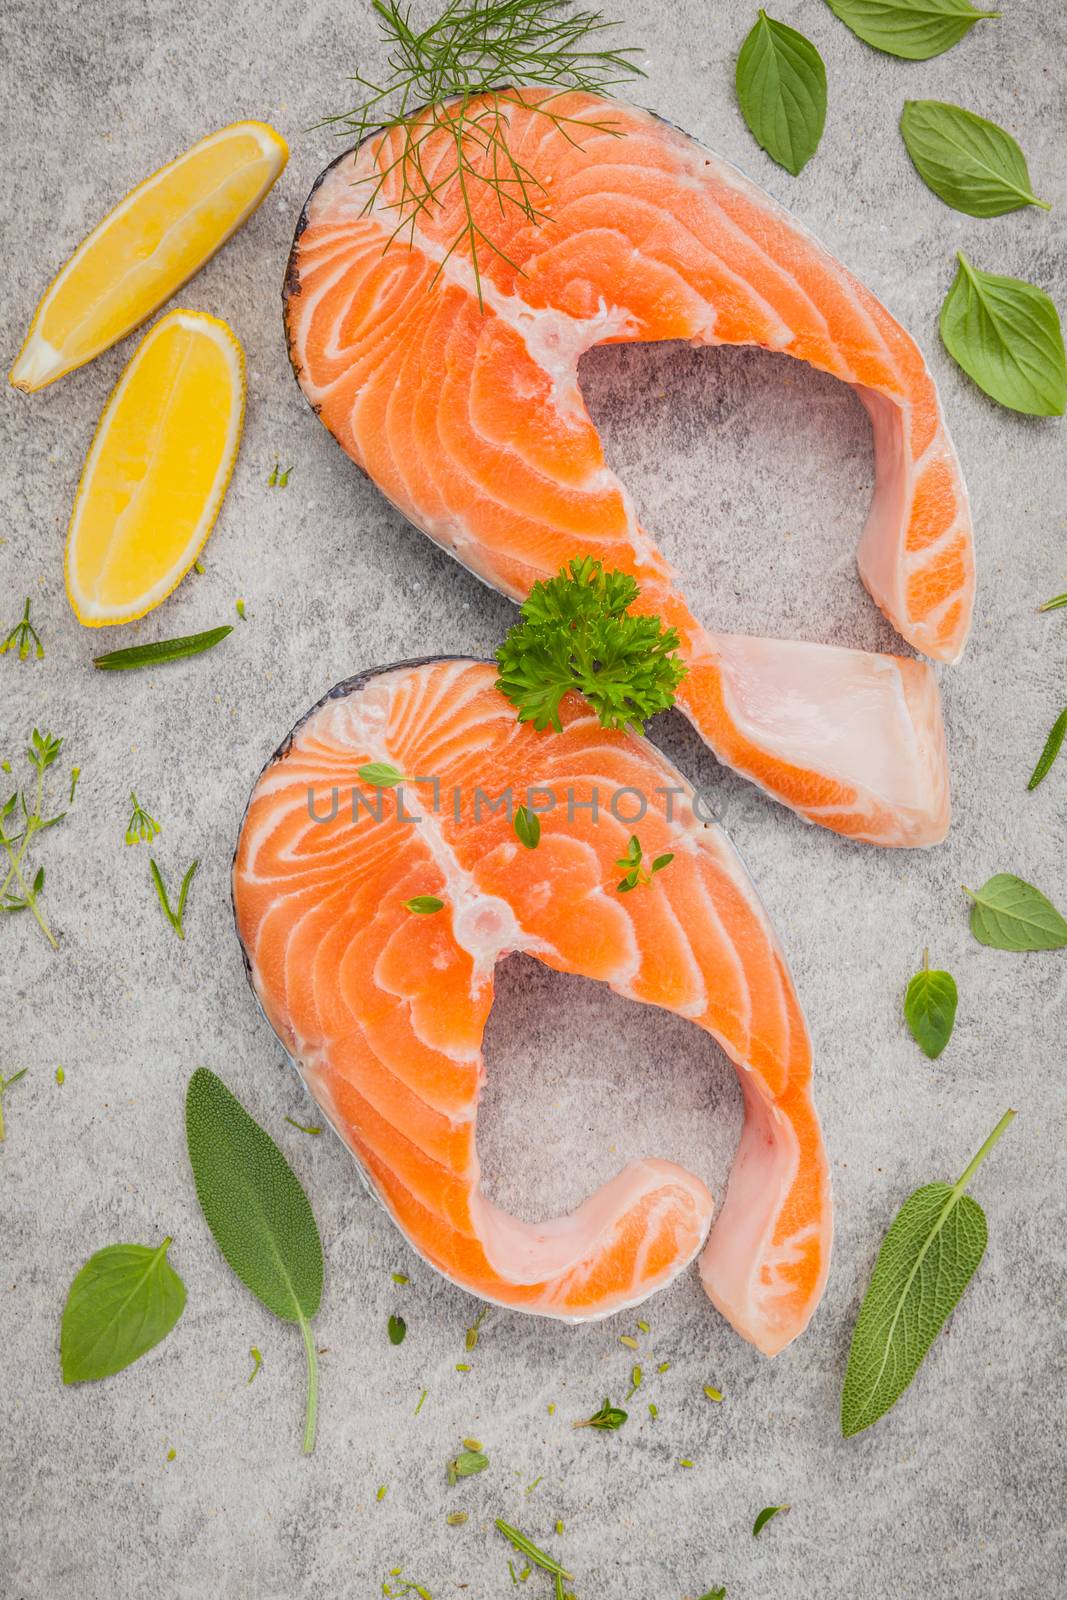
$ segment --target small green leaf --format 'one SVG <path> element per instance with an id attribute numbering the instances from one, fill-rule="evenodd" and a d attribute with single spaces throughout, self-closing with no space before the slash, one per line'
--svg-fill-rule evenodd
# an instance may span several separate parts
<path id="1" fill-rule="evenodd" d="M 651 873 L 654 874 L 662 870 L 670 864 L 674 859 L 674 852 L 668 852 L 657 857 L 652 861 Z"/>
<path id="2" fill-rule="evenodd" d="M 1040 614 L 1046 612 L 1067 607 L 1067 593 L 1065 593 L 1054 597 L 1043 603 L 1037 608 Z"/>
<path id="3" fill-rule="evenodd" d="M 727 1592 L 726 1587 L 721 1587 L 717 1589 L 708 1591 L 698 1599 L 701 1600 L 726 1600 Z"/>
<path id="4" fill-rule="evenodd" d="M 383 762 L 373 762 L 360 767 L 357 774 L 361 781 L 379 788 L 392 788 L 408 781 L 404 774 L 391 764 Z"/>
<path id="5" fill-rule="evenodd" d="M 1024 880 L 1010 874 L 997 874 L 988 880 L 976 894 L 963 886 L 973 901 L 970 924 L 975 938 L 984 945 L 1011 951 L 1028 951 L 1057 949 L 1067 946 L 1067 922 L 1040 891 Z"/>
<path id="6" fill-rule="evenodd" d="M 601 1408 L 589 1418 L 572 1424 L 575 1429 L 587 1427 L 603 1431 L 617 1431 L 628 1419 L 628 1413 L 623 1409 L 612 1406 L 609 1398 L 605 1397 Z"/>
<path id="7" fill-rule="evenodd" d="M 967 0 L 827 0 L 830 9 L 858 37 L 873 47 L 896 57 L 913 60 L 926 60 L 942 53 L 957 43 L 978 20 L 996 18 L 1000 12 L 976 10 Z"/>
<path id="8" fill-rule="evenodd" d="M 459 1479 L 475 1475 L 487 1469 L 489 1465 L 489 1458 L 483 1451 L 466 1449 L 459 1454 L 448 1466 L 447 1473 L 449 1483 L 453 1484 Z"/>
<path id="9" fill-rule="evenodd" d="M 765 1507 L 758 1513 L 753 1526 L 753 1536 L 757 1537 L 765 1526 L 778 1514 L 789 1510 L 789 1504 L 783 1504 Z"/>
<path id="10" fill-rule="evenodd" d="M 529 849 L 537 848 L 541 835 L 541 825 L 539 817 L 536 812 L 524 806 L 519 806 L 515 812 L 513 826 L 516 834 L 522 844 Z"/>
<path id="11" fill-rule="evenodd" d="M 414 897 L 403 902 L 404 907 L 410 912 L 423 915 L 435 914 L 444 908 L 444 902 L 435 896 L 425 895 Z"/>
<path id="12" fill-rule="evenodd" d="M 918 1189 L 906 1201 L 886 1234 L 855 1326 L 842 1395 L 841 1424 L 846 1438 L 871 1426 L 892 1407 L 909 1386 L 925 1356 L 979 1264 L 987 1243 L 987 1224 L 981 1206 L 963 1192 L 975 1172 L 1016 1114 L 1007 1111 L 954 1186 L 936 1182 Z"/>
<path id="13" fill-rule="evenodd" d="M 1040 288 L 1022 280 L 986 273 L 972 266 L 962 252 L 957 252 L 959 267 L 940 314 L 940 335 L 950 354 L 984 392 L 1009 409 L 1036 416 L 1061 416 L 1067 405 L 1067 363 L 1059 317 L 1053 302 Z"/>
<path id="14" fill-rule="evenodd" d="M 916 1042 L 930 1059 L 936 1059 L 943 1051 L 952 1033 L 958 1004 L 957 986 L 951 974 L 942 970 L 930 970 L 924 958 L 924 968 L 909 981 L 904 1002 L 904 1014 L 909 1029 Z"/>
<path id="15" fill-rule="evenodd" d="M 117 650 L 92 659 L 94 666 L 102 670 L 132 670 L 163 664 L 207 651 L 213 648 L 234 630 L 228 625 L 193 635 L 180 637 Z"/>
<path id="16" fill-rule="evenodd" d="M 933 192 L 954 209 L 980 218 L 998 216 L 1032 205 L 1048 211 L 1050 205 L 1034 196 L 1025 157 L 1017 142 L 1001 127 L 960 106 L 932 100 L 906 101 L 900 124 L 906 148 L 921 178 Z"/>
<path id="17" fill-rule="evenodd" d="M 317 1358 L 309 1324 L 319 1309 L 323 1282 L 323 1255 L 319 1233 L 307 1196 L 280 1149 L 214 1073 L 199 1067 L 190 1078 L 186 1101 L 187 1144 L 198 1200 L 215 1240 L 232 1270 L 267 1309 L 283 1320 L 299 1324 L 303 1336 L 308 1370 L 308 1397 L 304 1443 L 305 1453 L 313 1448 L 317 1401 Z"/>
<path id="18" fill-rule="evenodd" d="M 803 34 L 771 18 L 760 8 L 757 21 L 743 43 L 736 65 L 735 86 L 742 115 L 757 142 L 776 163 L 796 177 L 815 152 L 824 128 L 827 98 L 825 65 L 817 49 Z"/>
<path id="19" fill-rule="evenodd" d="M 78 1272 L 69 1290 L 62 1317 L 60 1343 L 62 1376 L 65 1384 L 96 1380 L 118 1373 L 163 1340 L 180 1319 L 187 1299 L 183 1283 L 166 1258 L 171 1240 L 168 1236 L 158 1248 L 120 1243 L 97 1251 Z"/>
<path id="20" fill-rule="evenodd" d="M 405 1320 L 401 1316 L 394 1314 L 389 1316 L 388 1323 L 388 1336 L 392 1345 L 397 1346 L 403 1342 L 407 1329 Z"/>
<path id="21" fill-rule="evenodd" d="M 1058 755 L 1067 734 L 1067 707 L 1065 707 L 1057 718 L 1048 736 L 1046 743 L 1027 785 L 1028 790 L 1033 791 L 1047 775 Z"/>

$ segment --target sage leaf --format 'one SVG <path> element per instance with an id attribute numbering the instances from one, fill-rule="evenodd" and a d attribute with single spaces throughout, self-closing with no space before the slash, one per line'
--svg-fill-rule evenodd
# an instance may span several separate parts
<path id="1" fill-rule="evenodd" d="M 958 1004 L 958 993 L 954 978 L 946 970 L 929 970 L 928 959 L 924 954 L 924 967 L 909 981 L 904 1002 L 904 1011 L 907 1025 L 914 1039 L 930 1059 L 936 1059 L 943 1051 L 952 1033 Z"/>
<path id="2" fill-rule="evenodd" d="M 735 71 L 736 94 L 744 120 L 758 143 L 776 163 L 796 177 L 815 152 L 824 128 L 827 100 L 826 67 L 816 47 L 802 34 L 769 16 L 760 8 L 756 22 L 742 45 Z"/>
<path id="3" fill-rule="evenodd" d="M 830 10 L 857 36 L 872 47 L 899 58 L 925 61 L 950 49 L 980 20 L 996 18 L 999 12 L 977 10 L 966 0 L 827 0 Z"/>
<path id="4" fill-rule="evenodd" d="M 70 1287 L 61 1320 L 60 1353 L 63 1383 L 70 1384 L 101 1379 L 118 1373 L 163 1340 L 178 1322 L 186 1303 L 185 1285 L 166 1259 L 171 1240 L 168 1236 L 157 1248 L 134 1244 L 114 1244 L 97 1251 L 81 1268 Z"/>
<path id="5" fill-rule="evenodd" d="M 756 1517 L 753 1527 L 753 1537 L 758 1537 L 762 1530 L 776 1515 L 789 1509 L 789 1505 L 784 1505 L 769 1506 L 761 1510 Z"/>
<path id="6" fill-rule="evenodd" d="M 997 216 L 1031 206 L 1049 210 L 1050 204 L 1035 197 L 1024 155 L 1014 138 L 1001 127 L 962 107 L 934 100 L 906 101 L 900 124 L 907 151 L 921 178 L 945 203 L 959 211 L 981 218 Z"/>
<path id="7" fill-rule="evenodd" d="M 1062 948 L 1067 945 L 1067 922 L 1041 892 L 1029 883 L 1011 874 L 996 874 L 976 893 L 963 886 L 973 902 L 970 919 L 971 931 L 978 942 L 991 947 L 1012 951 L 1030 951 Z"/>
<path id="8" fill-rule="evenodd" d="M 187 1146 L 199 1203 L 213 1236 L 229 1266 L 256 1298 L 279 1319 L 300 1325 L 306 1353 L 308 1388 L 303 1449 L 308 1454 L 314 1446 L 318 1382 L 317 1356 L 309 1325 L 320 1306 L 323 1282 L 323 1254 L 319 1233 L 307 1196 L 280 1149 L 217 1076 L 205 1068 L 197 1068 L 190 1080 L 185 1101 Z"/>
<path id="9" fill-rule="evenodd" d="M 1057 718 L 1049 734 L 1045 745 L 1027 785 L 1028 790 L 1032 791 L 1041 783 L 1053 765 L 1067 735 L 1067 707 L 1065 707 Z"/>
<path id="10" fill-rule="evenodd" d="M 397 1346 L 402 1343 L 406 1335 L 407 1327 L 404 1318 L 398 1314 L 389 1315 L 388 1324 L 388 1336 L 391 1344 Z"/>
<path id="11" fill-rule="evenodd" d="M 891 1409 L 909 1385 L 945 1321 L 955 1307 L 981 1259 L 987 1242 L 987 1224 L 981 1205 L 963 1193 L 974 1174 L 1016 1114 L 1008 1110 L 955 1184 L 935 1183 L 917 1189 L 904 1204 L 885 1237 L 854 1330 L 843 1389 L 841 1415 L 842 1432 L 846 1438 L 865 1430 Z"/>
<path id="12" fill-rule="evenodd" d="M 948 351 L 983 391 L 1007 408 L 1037 416 L 1062 415 L 1067 404 L 1067 363 L 1059 318 L 1053 302 L 1042 290 L 1025 281 L 980 271 L 958 251 L 959 270 L 941 309 L 939 332 Z"/>

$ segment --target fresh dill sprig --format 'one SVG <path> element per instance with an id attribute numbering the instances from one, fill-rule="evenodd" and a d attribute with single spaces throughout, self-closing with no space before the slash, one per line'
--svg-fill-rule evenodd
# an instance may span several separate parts
<path id="1" fill-rule="evenodd" d="M 132 847 L 137 841 L 151 842 L 163 829 L 141 806 L 134 791 L 130 790 L 130 798 L 132 813 L 125 834 L 125 844 Z"/>
<path id="2" fill-rule="evenodd" d="M 31 600 L 26 596 L 23 616 L 20 622 L 13 627 L 0 646 L 0 656 L 12 649 L 16 650 L 20 661 L 27 659 L 32 646 L 34 653 L 34 658 L 38 660 L 44 659 L 45 651 L 40 639 L 30 620 Z"/>
<path id="3" fill-rule="evenodd" d="M 0 810 L 0 845 L 7 857 L 7 870 L 0 883 L 0 910 L 14 912 L 29 909 L 54 950 L 59 946 L 40 909 L 39 898 L 45 884 L 45 869 L 39 867 L 31 882 L 27 882 L 29 868 L 25 858 L 31 842 L 36 836 L 59 823 L 68 813 L 63 811 L 46 818 L 41 813 L 45 773 L 58 758 L 64 740 L 34 729 L 25 754 L 36 775 L 31 803 L 24 790 L 16 789 Z M 16 821 L 12 832 L 7 829 L 17 810 L 21 810 L 21 832 Z"/>
<path id="4" fill-rule="evenodd" d="M 658 616 L 631 615 L 629 609 L 639 597 L 640 588 L 630 575 L 617 571 L 604 571 L 601 563 L 588 556 L 572 562 L 553 579 L 536 583 L 520 611 L 522 621 L 511 629 L 497 653 L 500 672 L 496 686 L 517 708 L 520 721 L 531 721 L 536 729 L 561 728 L 559 708 L 564 695 L 573 688 L 583 694 L 596 711 L 603 727 L 643 730 L 646 719 L 670 706 L 687 669 L 676 653 L 681 643 L 674 628 L 664 628 Z"/>
<path id="5" fill-rule="evenodd" d="M 520 106 L 544 116 L 569 143 L 577 143 L 576 131 L 620 133 L 610 119 L 596 121 L 569 117 L 552 102 L 573 89 L 601 95 L 643 71 L 632 59 L 634 48 L 596 48 L 605 29 L 615 26 L 595 10 L 560 11 L 559 0 L 448 0 L 439 16 L 420 32 L 411 25 L 411 7 L 402 0 L 373 0 L 383 41 L 389 46 L 384 84 L 355 73 L 354 79 L 366 95 L 353 110 L 323 120 L 360 142 L 373 130 L 400 134 L 398 155 L 363 181 L 371 185 L 363 210 L 368 213 L 395 174 L 400 196 L 387 202 L 395 223 L 385 247 L 406 232 L 413 243 L 416 225 L 454 192 L 461 202 L 462 223 L 437 269 L 435 280 L 457 247 L 467 244 L 480 306 L 483 298 L 479 250 L 488 250 L 520 271 L 477 219 L 478 201 L 488 191 L 502 221 L 511 208 L 535 226 L 548 219 L 546 182 L 516 157 L 509 144 L 511 111 Z M 523 85 L 544 86 L 554 92 L 534 105 L 523 102 L 518 91 Z M 428 143 L 440 134 L 448 157 L 430 168 Z"/>

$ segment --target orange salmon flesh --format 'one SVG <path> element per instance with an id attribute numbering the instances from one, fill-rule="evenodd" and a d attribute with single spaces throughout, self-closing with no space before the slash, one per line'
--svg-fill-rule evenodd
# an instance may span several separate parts
<path id="1" fill-rule="evenodd" d="M 415 1250 L 455 1283 L 499 1305 L 571 1321 L 601 1317 L 638 1303 L 669 1282 L 698 1255 L 707 1295 L 740 1334 L 771 1356 L 802 1332 L 819 1301 L 829 1265 L 832 1225 L 828 1166 L 812 1096 L 810 1039 L 782 952 L 739 858 L 718 825 L 701 822 L 690 785 L 650 742 L 628 733 L 605 730 L 577 694 L 563 700 L 561 733 L 534 731 L 496 689 L 492 663 L 446 658 L 374 671 L 337 687 L 301 722 L 256 782 L 240 833 L 233 874 L 234 914 L 253 986 L 268 1019 L 377 1196 Z M 711 1194 L 699 1176 L 653 1156 L 631 1163 L 569 1215 L 530 1225 L 507 1214 L 480 1193 L 475 1120 L 484 1073 L 482 1039 L 493 999 L 495 963 L 517 950 L 557 970 L 605 982 L 619 995 L 686 1017 L 717 1040 L 737 1068 L 744 1099 L 744 1125 L 724 1204 L 713 1227 Z M 519 799 L 530 787 L 575 800 L 542 812 L 537 848 L 521 845 L 505 810 L 470 805 L 476 787 L 494 798 L 509 787 Z M 635 792 L 648 801 L 638 831 L 646 862 L 669 852 L 675 858 L 648 883 L 620 894 L 617 861 L 627 850 Z M 367 763 L 388 763 L 412 780 L 383 791 L 358 777 Z M 404 903 L 426 895 L 443 903 L 432 915 L 413 912 Z"/>
<path id="2" fill-rule="evenodd" d="M 691 614 L 678 576 L 636 517 L 626 488 L 611 470 L 577 384 L 578 358 L 599 343 L 682 339 L 698 345 L 749 344 L 791 355 L 852 385 L 872 418 L 877 486 L 859 549 L 859 571 L 871 595 L 905 640 L 937 661 L 958 659 L 967 635 L 974 599 L 973 539 L 967 495 L 932 379 L 916 345 L 882 305 L 764 192 L 687 136 L 637 108 L 583 93 L 551 97 L 566 133 L 539 110 L 549 90 L 509 90 L 507 146 L 516 161 L 545 181 L 547 219 L 536 225 L 484 184 L 467 185 L 476 221 L 503 254 L 480 248 L 481 306 L 468 240 L 447 253 L 465 223 L 448 126 L 432 129 L 420 147 L 423 176 L 439 202 L 413 213 L 402 192 L 402 134 L 375 134 L 324 171 L 308 200 L 290 259 L 285 296 L 289 353 L 302 390 L 330 432 L 405 516 L 484 580 L 518 601 L 573 557 L 588 554 L 639 579 L 643 607 L 678 628 L 689 669 L 677 702 L 718 758 L 810 821 L 881 846 L 929 845 L 945 837 L 949 820 L 948 774 L 938 690 L 932 668 L 922 661 L 819 644 L 711 633 Z M 448 106 L 420 114 L 448 121 Z"/>

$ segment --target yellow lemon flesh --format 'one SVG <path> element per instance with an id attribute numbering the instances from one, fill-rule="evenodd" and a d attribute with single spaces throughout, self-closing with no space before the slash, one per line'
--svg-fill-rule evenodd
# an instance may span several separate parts
<path id="1" fill-rule="evenodd" d="M 260 203 L 286 165 L 287 143 L 266 124 L 252 121 L 233 124 L 205 138 L 138 185 L 85 239 L 44 294 L 9 379 L 15 387 L 31 393 L 96 357 L 149 317 L 214 254 Z"/>
<path id="2" fill-rule="evenodd" d="M 117 383 L 101 418 L 83 470 L 68 531 L 66 551 L 67 593 L 76 616 L 85 626 L 113 625 L 145 615 L 170 593 L 193 564 L 216 519 L 237 454 L 244 413 L 244 357 L 238 340 L 227 324 L 204 313 L 175 310 L 160 320 L 146 335 Z"/>

